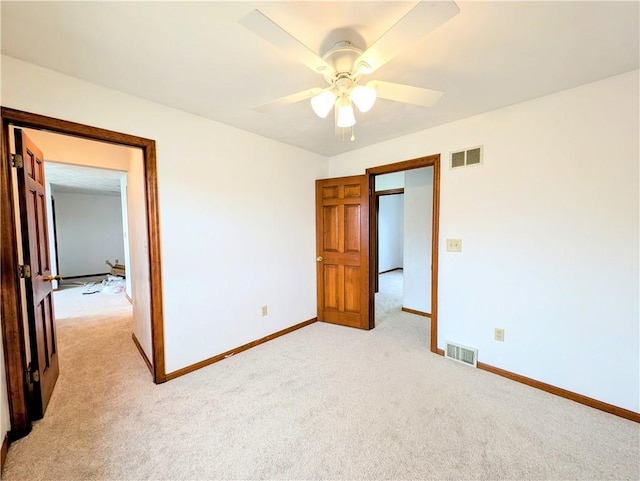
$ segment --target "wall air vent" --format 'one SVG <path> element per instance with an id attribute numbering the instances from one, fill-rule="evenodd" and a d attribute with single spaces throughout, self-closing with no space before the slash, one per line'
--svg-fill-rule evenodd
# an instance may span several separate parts
<path id="1" fill-rule="evenodd" d="M 446 340 L 445 357 L 470 366 L 477 367 L 477 349 L 472 348 L 448 341 Z"/>
<path id="2" fill-rule="evenodd" d="M 482 146 L 477 146 L 479 147 L 470 148 L 466 150 L 458 151 L 451 153 L 451 168 L 456 168 L 473 165 L 482 164 Z"/>

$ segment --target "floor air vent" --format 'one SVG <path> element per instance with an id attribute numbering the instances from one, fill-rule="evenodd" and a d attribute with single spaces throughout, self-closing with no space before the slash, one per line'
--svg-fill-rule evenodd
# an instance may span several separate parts
<path id="1" fill-rule="evenodd" d="M 459 362 L 468 365 L 475 367 L 477 366 L 477 349 L 471 348 L 447 341 L 446 344 L 445 357 Z"/>

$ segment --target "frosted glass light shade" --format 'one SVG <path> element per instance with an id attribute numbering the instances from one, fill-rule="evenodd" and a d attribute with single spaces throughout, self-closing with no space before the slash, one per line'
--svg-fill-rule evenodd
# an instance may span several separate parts
<path id="1" fill-rule="evenodd" d="M 368 86 L 356 85 L 353 89 L 350 96 L 353 102 L 356 106 L 360 112 L 364 113 L 369 111 L 373 106 L 375 102 L 377 96 L 376 89 L 372 87 Z"/>
<path id="2" fill-rule="evenodd" d="M 353 108 L 350 101 L 346 98 L 343 98 L 336 103 L 337 115 L 336 125 L 341 128 L 345 128 L 353 126 L 356 122 L 354 114 Z"/>
<path id="3" fill-rule="evenodd" d="M 329 90 L 326 90 L 321 93 L 311 98 L 311 104 L 312 108 L 316 114 L 321 118 L 326 118 L 328 114 L 333 107 L 336 100 L 336 96 L 334 92 Z"/>

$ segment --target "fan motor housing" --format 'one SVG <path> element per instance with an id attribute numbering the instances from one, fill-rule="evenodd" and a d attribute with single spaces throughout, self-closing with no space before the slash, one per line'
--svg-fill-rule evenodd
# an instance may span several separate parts
<path id="1" fill-rule="evenodd" d="M 350 74 L 354 73 L 354 61 L 362 54 L 362 50 L 354 45 L 349 41 L 345 40 L 337 43 L 321 58 L 334 67 L 336 73 L 339 74 L 345 73 Z"/>
<path id="2" fill-rule="evenodd" d="M 334 81 L 334 85 L 340 93 L 345 93 L 350 91 L 353 87 L 355 83 L 349 74 L 343 73 L 337 75 L 337 79 Z"/>

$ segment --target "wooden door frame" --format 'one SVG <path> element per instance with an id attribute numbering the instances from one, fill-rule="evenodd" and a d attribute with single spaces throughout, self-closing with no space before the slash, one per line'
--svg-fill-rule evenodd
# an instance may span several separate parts
<path id="1" fill-rule="evenodd" d="M 13 201 L 14 191 L 11 178 L 12 160 L 9 145 L 9 126 L 29 128 L 142 149 L 144 166 L 148 245 L 149 245 L 150 298 L 153 368 L 153 381 L 158 384 L 166 381 L 165 363 L 160 239 L 155 141 L 139 137 L 8 108 L 0 107 L 0 118 L 2 125 L 2 140 L 0 144 L 0 231 L 2 238 L 0 245 L 0 276 L 2 328 L 5 368 L 11 426 L 10 439 L 15 440 L 27 435 L 31 429 L 31 420 L 28 406 L 29 398 L 29 386 L 27 380 L 26 351 L 21 300 L 20 283 L 18 272 L 18 241 L 15 222 L 18 214 L 15 210 Z"/>
<path id="2" fill-rule="evenodd" d="M 369 178 L 370 193 L 375 193 L 375 176 L 379 175 L 428 167 L 433 167 L 433 182 L 432 233 L 431 296 L 431 318 L 430 351 L 438 354 L 437 324 L 438 314 L 437 304 L 438 286 L 438 258 L 439 224 L 440 178 L 440 153 L 400 162 L 369 168 L 365 170 Z M 377 212 L 373 201 L 370 205 L 370 266 L 372 266 L 373 258 L 377 249 L 375 233 L 374 229 L 377 224 Z M 370 311 L 369 328 L 375 328 L 375 283 L 376 269 L 370 268 L 370 292 L 369 297 Z"/>

